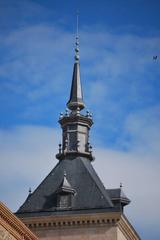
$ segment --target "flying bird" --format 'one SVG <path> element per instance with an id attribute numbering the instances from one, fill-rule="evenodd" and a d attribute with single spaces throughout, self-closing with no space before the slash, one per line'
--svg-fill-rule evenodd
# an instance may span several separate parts
<path id="1" fill-rule="evenodd" d="M 157 56 L 153 56 L 153 60 L 157 60 L 158 56 L 156 55 Z"/>

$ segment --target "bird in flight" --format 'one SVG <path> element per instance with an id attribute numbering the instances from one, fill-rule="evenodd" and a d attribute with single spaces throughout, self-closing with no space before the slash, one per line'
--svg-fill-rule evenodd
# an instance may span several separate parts
<path id="1" fill-rule="evenodd" d="M 153 55 L 153 60 L 157 60 L 158 58 L 158 56 L 156 54 L 154 57 Z"/>

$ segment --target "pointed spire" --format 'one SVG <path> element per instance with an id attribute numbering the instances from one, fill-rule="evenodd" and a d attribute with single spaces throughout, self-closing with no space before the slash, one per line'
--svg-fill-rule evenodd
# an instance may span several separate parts
<path id="1" fill-rule="evenodd" d="M 77 15 L 77 26 L 76 35 L 75 52 L 75 61 L 74 66 L 72 79 L 72 83 L 70 95 L 70 98 L 67 104 L 67 107 L 71 110 L 82 110 L 85 106 L 83 102 L 83 96 L 81 82 L 80 77 L 80 73 L 79 56 L 79 41 L 78 24 L 78 13 Z"/>

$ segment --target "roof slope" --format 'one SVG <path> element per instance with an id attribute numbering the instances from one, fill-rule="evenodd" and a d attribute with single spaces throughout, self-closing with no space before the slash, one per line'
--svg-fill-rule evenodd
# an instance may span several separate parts
<path id="1" fill-rule="evenodd" d="M 129 200 L 128 198 L 123 191 L 121 187 L 120 188 L 110 189 L 106 189 L 107 192 L 111 199 L 118 199 L 119 198 Z"/>
<path id="2" fill-rule="evenodd" d="M 73 199 L 72 210 L 98 209 L 102 209 L 107 208 L 112 209 L 113 205 L 107 192 L 101 181 L 97 175 L 90 161 L 86 158 L 78 157 L 72 160 L 67 159 L 60 161 L 50 173 L 37 188 L 33 193 L 29 195 L 29 196 L 24 203 L 17 212 L 18 214 L 21 213 L 46 212 L 52 212 L 57 211 L 57 205 L 56 198 L 57 190 L 63 180 L 65 171 L 67 179 L 71 186 L 75 191 L 76 193 Z"/>

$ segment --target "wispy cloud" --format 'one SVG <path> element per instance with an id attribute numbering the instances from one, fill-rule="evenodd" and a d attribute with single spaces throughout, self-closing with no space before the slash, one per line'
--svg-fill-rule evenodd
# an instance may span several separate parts
<path id="1" fill-rule="evenodd" d="M 159 97 L 158 85 L 160 73 L 159 62 L 155 62 L 151 59 L 154 53 L 160 51 L 159 47 L 160 37 L 142 37 L 131 34 L 118 34 L 107 31 L 101 28 L 84 28 L 80 34 L 80 38 L 81 48 L 80 52 L 81 58 L 81 72 L 84 89 L 84 96 L 87 107 L 95 113 L 95 128 L 104 131 L 109 131 L 105 141 L 109 143 L 111 140 L 110 136 L 115 136 L 122 132 L 128 114 L 138 111 L 145 107 L 145 108 L 156 105 Z M 1 87 L 1 98 L 5 95 L 11 93 L 21 100 L 23 104 L 20 115 L 22 119 L 26 118 L 32 120 L 32 115 L 41 119 L 45 116 L 46 109 L 52 109 L 51 102 L 60 109 L 67 100 L 71 80 L 73 60 L 73 35 L 61 28 L 55 25 L 43 24 L 31 24 L 31 25 L 19 28 L 3 36 L 1 40 L 1 46 L 4 52 L 3 57 L 3 61 L 0 67 Z M 107 118 L 107 124 L 103 124 L 105 115 Z M 114 143 L 118 140 L 115 138 Z"/>
<path id="2" fill-rule="evenodd" d="M 9 33 L 11 29 L 16 29 L 20 27 L 25 27 L 31 24 L 33 24 L 33 22 L 42 22 L 47 20 L 54 13 L 54 9 L 51 10 L 46 8 L 42 6 L 37 2 L 30 0 L 18 0 L 14 1 L 10 0 L 1 0 L 0 5 L 0 27 L 4 34 L 8 34 Z"/>
<path id="3" fill-rule="evenodd" d="M 135 113 L 133 113 L 129 114 L 126 120 L 125 125 L 124 131 L 123 133 L 130 136 L 130 141 L 124 143 L 128 144 L 128 149 L 129 147 L 130 151 L 134 151 L 136 150 L 139 154 L 144 153 L 142 154 L 146 154 L 146 158 L 149 152 L 152 157 L 152 153 L 154 155 L 154 159 L 159 160 L 160 150 L 159 148 L 160 144 L 160 138 L 159 134 L 160 128 L 160 105 L 156 105 L 156 106 L 145 109 L 142 110 Z M 122 138 L 120 142 L 123 142 Z"/>
<path id="4" fill-rule="evenodd" d="M 13 84 L 18 84 L 28 87 L 26 93 L 29 97 L 33 98 L 33 94 L 37 100 L 38 96 L 37 92 L 40 92 L 39 96 L 40 98 L 48 94 L 51 90 L 50 86 L 52 86 L 52 91 L 56 91 L 61 85 L 61 83 L 65 81 L 64 77 L 60 77 L 62 73 L 61 73 L 60 69 L 66 69 L 67 66 L 63 65 L 64 61 L 67 61 L 68 52 L 65 46 L 71 43 L 71 37 L 68 33 L 64 33 L 57 29 L 53 27 L 42 25 L 36 25 L 34 26 L 26 27 L 10 33 L 9 35 L 4 37 L 4 43 L 6 51 L 5 57 L 5 61 L 1 64 L 0 71 L 0 76 L 8 81 Z M 47 91 L 43 91 L 43 95 L 41 89 L 45 89 L 46 87 Z"/>
<path id="5" fill-rule="evenodd" d="M 20 126 L 13 129 L 4 130 L 0 130 L 0 141 L 1 163 L 1 179 L 0 183 L 1 193 L 1 200 L 5 202 L 12 210 L 16 210 L 25 199 L 26 198 L 29 187 L 35 188 L 39 183 L 48 173 L 52 169 L 56 162 L 55 157 L 55 153 L 57 152 L 59 140 L 60 139 L 58 131 L 53 129 L 41 126 Z M 10 199 L 16 199 L 13 201 Z"/>
<path id="6" fill-rule="evenodd" d="M 14 84 L 19 84 L 24 87 L 27 97 L 33 100 L 38 100 L 51 92 L 51 90 L 56 93 L 61 91 L 61 84 L 68 83 L 71 76 L 71 68 L 73 51 L 68 51 L 68 49 L 73 49 L 73 35 L 55 26 L 41 24 L 33 25 L 20 28 L 11 32 L 6 36 L 2 36 L 1 47 L 5 49 L 4 56 L 4 60 L 0 68 L 0 74 L 1 78 L 5 78 L 4 86 L 9 87 L 13 86 L 15 92 Z M 108 92 L 107 98 L 113 98 L 105 100 L 114 100 L 115 95 L 122 95 L 127 88 L 124 97 L 130 97 L 129 100 L 135 101 L 145 94 L 149 94 L 149 89 L 146 85 L 151 85 L 148 79 L 154 79 L 155 75 L 160 73 L 157 64 L 152 62 L 152 55 L 159 50 L 159 46 L 160 38 L 144 38 L 126 34 L 122 35 L 111 33 L 96 29 L 94 32 L 88 32 L 86 28 L 81 34 L 81 55 L 83 70 L 82 74 L 84 77 L 84 85 L 88 85 L 85 81 L 89 80 L 90 87 L 94 87 L 93 81 L 106 86 L 110 89 L 115 89 Z M 100 101 L 101 98 L 93 98 L 91 90 L 89 100 Z M 151 69 L 155 71 L 150 72 Z"/>

